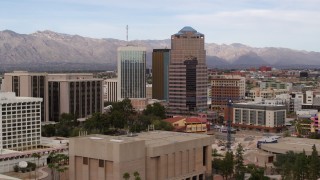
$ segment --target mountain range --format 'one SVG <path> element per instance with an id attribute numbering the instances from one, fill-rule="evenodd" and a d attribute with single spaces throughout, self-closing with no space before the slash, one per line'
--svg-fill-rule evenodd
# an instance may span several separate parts
<path id="1" fill-rule="evenodd" d="M 8 30 L 0 31 L 0 71 L 23 70 L 45 71 L 84 70 L 111 70 L 116 68 L 117 50 L 118 46 L 135 45 L 147 47 L 147 66 L 151 67 L 151 57 L 152 49 L 165 48 L 170 48 L 170 39 L 160 40 L 135 40 L 127 42 L 126 41 L 109 38 L 103 39 L 98 39 L 73 35 L 58 33 L 51 31 L 40 31 L 30 34 L 21 34 Z M 228 45 L 224 44 L 206 43 L 207 64 L 209 68 L 233 68 L 256 67 L 263 65 L 269 65 L 275 67 L 293 67 L 297 68 L 302 67 L 320 67 L 320 53 L 272 47 L 260 48 L 256 48 L 237 43 Z"/>

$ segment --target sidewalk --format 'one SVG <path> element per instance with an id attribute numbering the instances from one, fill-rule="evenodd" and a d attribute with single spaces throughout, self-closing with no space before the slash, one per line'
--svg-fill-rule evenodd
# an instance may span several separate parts
<path id="1" fill-rule="evenodd" d="M 46 166 L 39 168 L 38 171 L 39 172 L 42 174 L 41 176 L 36 179 L 40 179 L 39 180 L 46 178 L 48 175 L 48 173 L 42 169 L 46 168 Z"/>

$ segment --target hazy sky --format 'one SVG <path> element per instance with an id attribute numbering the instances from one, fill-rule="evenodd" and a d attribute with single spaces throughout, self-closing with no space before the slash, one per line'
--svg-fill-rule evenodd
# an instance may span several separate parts
<path id="1" fill-rule="evenodd" d="M 320 0 L 157 0 L 159 1 L 151 0 L 1 0 L 0 5 L 0 30 L 8 29 L 20 33 L 32 33 L 38 30 L 50 30 L 62 33 L 75 34 L 89 37 L 100 38 L 107 38 L 126 39 L 126 31 L 125 26 L 129 24 L 129 39 L 168 39 L 173 34 L 177 32 L 184 26 L 191 26 L 206 36 L 206 42 L 212 42 L 220 44 L 240 43 L 256 47 L 284 47 L 302 50 L 316 51 L 320 51 Z"/>

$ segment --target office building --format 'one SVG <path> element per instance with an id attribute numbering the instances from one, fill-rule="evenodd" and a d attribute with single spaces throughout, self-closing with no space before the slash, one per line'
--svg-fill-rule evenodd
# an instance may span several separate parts
<path id="1" fill-rule="evenodd" d="M 43 99 L 41 106 L 41 121 L 47 121 L 49 120 L 48 111 L 49 113 L 48 105 L 49 101 L 48 100 L 48 84 L 47 73 L 34 73 L 23 71 L 15 71 L 11 73 L 5 73 L 1 90 L 3 92 L 15 92 L 16 96 L 27 97 L 38 97 Z"/>
<path id="2" fill-rule="evenodd" d="M 168 73 L 169 69 L 170 53 L 170 49 L 154 49 L 152 55 L 152 71 L 153 69 L 152 78 L 152 98 L 155 99 L 164 100 L 168 101 Z"/>
<path id="3" fill-rule="evenodd" d="M 211 87 L 212 89 L 211 94 L 211 98 L 212 102 L 211 105 L 212 109 L 217 109 L 222 108 L 222 109 L 226 106 L 229 99 L 231 99 L 234 103 L 239 102 L 245 97 L 245 78 L 237 75 L 215 75 L 210 77 Z"/>
<path id="4" fill-rule="evenodd" d="M 206 61 L 206 52 L 204 46 L 204 34 L 201 34 L 191 27 L 188 26 L 183 28 L 177 33 L 171 36 L 171 50 L 169 68 L 169 99 L 168 116 L 183 115 L 197 115 L 199 112 L 207 110 L 207 83 L 208 81 Z"/>
<path id="5" fill-rule="evenodd" d="M 247 129 L 255 129 L 268 132 L 278 132 L 284 128 L 286 115 L 286 106 L 284 105 L 267 104 L 261 103 L 237 103 L 232 105 L 232 113 L 231 118 L 232 122 L 232 126 Z"/>
<path id="6" fill-rule="evenodd" d="M 114 78 L 116 79 L 108 79 L 104 80 L 104 101 L 107 102 L 117 102 L 117 91 L 118 83 L 118 79 Z"/>
<path id="7" fill-rule="evenodd" d="M 0 92 L 0 139 L 1 139 L 0 143 L 1 153 L 3 149 L 18 150 L 28 150 L 36 148 L 40 145 L 41 131 L 41 108 L 42 100 L 41 98 L 23 97 L 16 97 L 15 92 Z"/>
<path id="8" fill-rule="evenodd" d="M 146 84 L 146 98 L 148 99 L 152 99 L 152 97 L 153 85 L 151 84 Z"/>
<path id="9" fill-rule="evenodd" d="M 88 74 L 83 73 L 75 74 L 69 73 L 71 74 L 52 74 L 48 75 L 49 87 L 49 117 L 50 121 L 59 121 L 59 116 L 63 113 L 69 113 L 75 115 L 76 118 L 84 118 L 94 113 L 98 112 L 102 112 L 103 108 L 103 79 L 94 78 L 92 74 L 88 73 Z"/>
<path id="10" fill-rule="evenodd" d="M 125 47 L 119 47 L 118 50 L 118 100 L 121 100 L 125 98 L 146 98 L 146 47 L 127 46 Z"/>
<path id="11" fill-rule="evenodd" d="M 212 176 L 212 162 L 211 155 L 212 151 L 211 146 L 213 142 L 212 136 L 201 134 L 184 133 L 160 131 L 150 131 L 136 134 L 132 137 L 128 136 L 119 136 L 93 135 L 82 137 L 71 138 L 69 149 L 69 180 L 87 180 L 91 179 L 98 180 L 108 180 L 123 179 L 123 175 L 128 172 L 132 178 L 134 172 L 139 172 L 141 180 L 156 180 L 171 179 L 190 180 L 194 179 L 199 180 L 203 180 Z"/>
<path id="12" fill-rule="evenodd" d="M 260 83 L 260 89 L 266 89 L 270 88 L 275 89 L 284 89 L 288 90 L 288 91 L 292 89 L 292 83 L 288 83 L 276 81 L 263 81 L 261 82 Z"/>

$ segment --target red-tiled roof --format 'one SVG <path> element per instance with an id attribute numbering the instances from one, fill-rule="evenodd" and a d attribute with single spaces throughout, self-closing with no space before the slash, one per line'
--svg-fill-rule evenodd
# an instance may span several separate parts
<path id="1" fill-rule="evenodd" d="M 185 119 L 185 117 L 179 116 L 175 117 L 166 119 L 163 120 L 170 123 L 174 123 L 183 119 Z"/>
<path id="2" fill-rule="evenodd" d="M 187 118 L 185 122 L 188 123 L 206 123 L 207 121 L 205 119 L 197 117 L 191 117 Z"/>

